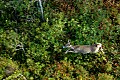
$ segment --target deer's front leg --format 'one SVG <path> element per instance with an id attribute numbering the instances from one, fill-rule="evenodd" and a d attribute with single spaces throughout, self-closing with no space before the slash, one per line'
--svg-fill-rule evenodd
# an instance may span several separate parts
<path id="1" fill-rule="evenodd" d="M 103 54 L 104 53 L 103 48 L 101 46 L 100 50 Z"/>
<path id="2" fill-rule="evenodd" d="M 75 51 L 70 51 L 70 49 L 69 49 L 64 53 L 67 54 L 69 52 L 73 52 Z"/>

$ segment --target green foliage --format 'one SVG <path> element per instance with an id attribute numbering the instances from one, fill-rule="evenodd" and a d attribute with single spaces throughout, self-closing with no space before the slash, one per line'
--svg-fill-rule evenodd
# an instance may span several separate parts
<path id="1" fill-rule="evenodd" d="M 11 60 L 12 59 L 3 58 L 5 57 L 0 57 L 0 78 L 1 80 L 4 79 L 9 80 L 18 78 L 16 79 L 25 79 L 25 78 L 22 74 L 22 72 L 18 67 L 17 63 Z"/>
<path id="2" fill-rule="evenodd" d="M 105 73 L 101 73 L 97 75 L 99 76 L 98 79 L 99 80 L 113 80 L 113 76 L 111 75 L 109 75 Z"/>
<path id="3" fill-rule="evenodd" d="M 38 1 L 30 0 L 32 1 L 27 0 L 23 0 L 15 1 L 17 0 L 9 1 L 4 1 L 0 0 L 0 16 L 1 14 L 0 23 L 0 75 L 0 79 L 4 79 L 8 80 L 17 79 L 23 80 L 27 79 L 34 80 L 57 80 L 61 79 L 66 80 L 97 80 L 95 79 L 102 80 L 120 80 L 120 60 L 119 62 L 120 53 L 119 55 L 120 49 L 119 37 L 120 35 L 120 17 L 119 10 L 120 4 L 119 6 L 120 1 L 111 2 L 110 1 L 88 0 L 82 1 L 84 0 L 46 0 L 48 1 L 43 0 L 43 6 L 45 21 L 41 20 L 41 15 L 39 6 Z M 102 43 L 105 54 L 99 52 L 96 54 L 85 54 L 87 55 L 80 54 L 76 54 L 72 53 L 64 54 L 66 49 L 61 48 L 67 43 L 69 39 L 73 45 L 81 45 L 97 43 L 97 42 Z M 9 70 L 10 72 L 8 76 Z"/>

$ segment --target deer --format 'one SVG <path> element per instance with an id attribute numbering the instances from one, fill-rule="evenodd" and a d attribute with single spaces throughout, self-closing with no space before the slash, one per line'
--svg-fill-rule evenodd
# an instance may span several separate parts
<path id="1" fill-rule="evenodd" d="M 71 45 L 69 39 L 68 42 L 65 46 L 62 47 L 64 48 L 68 48 L 68 50 L 64 53 L 67 54 L 68 52 L 73 53 L 80 53 L 84 54 L 91 53 L 96 53 L 100 51 L 103 53 L 104 53 L 102 46 L 102 44 L 101 43 L 97 43 L 92 45 Z"/>

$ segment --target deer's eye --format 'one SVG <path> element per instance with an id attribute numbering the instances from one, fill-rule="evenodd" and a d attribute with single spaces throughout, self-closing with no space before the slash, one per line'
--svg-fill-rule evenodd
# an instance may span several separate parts
<path id="1" fill-rule="evenodd" d="M 98 47 L 98 44 L 95 44 L 95 47 Z"/>

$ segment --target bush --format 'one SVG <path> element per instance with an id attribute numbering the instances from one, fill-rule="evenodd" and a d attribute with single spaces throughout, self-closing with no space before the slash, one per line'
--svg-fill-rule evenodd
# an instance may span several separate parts
<path id="1" fill-rule="evenodd" d="M 99 79 L 97 80 L 106 79 L 110 79 L 110 80 L 114 79 L 116 80 L 120 78 L 119 56 L 119 35 L 120 31 L 119 12 L 120 2 L 118 1 L 113 2 L 109 1 L 103 1 L 93 0 L 89 1 L 73 0 L 52 0 L 54 1 L 49 0 L 45 1 L 45 0 L 42 1 L 43 3 L 44 16 L 45 20 L 42 20 L 38 1 L 31 1 L 27 0 L 19 1 L 4 1 L 0 0 L 0 11 L 1 19 L 0 17 L 1 22 L 0 33 L 0 63 L 1 61 L 0 70 L 0 79 L 15 79 L 19 77 L 19 79 L 57 79 L 88 79 L 92 80 Z M 64 53 L 66 49 L 61 48 L 67 43 L 69 39 L 73 45 L 83 45 L 87 44 L 88 45 L 93 44 L 98 42 L 103 44 L 103 47 L 105 54 L 99 52 L 96 54 L 88 54 L 84 55 L 71 53 L 65 54 Z M 12 69 L 11 75 L 6 76 L 4 72 L 8 68 Z"/>

